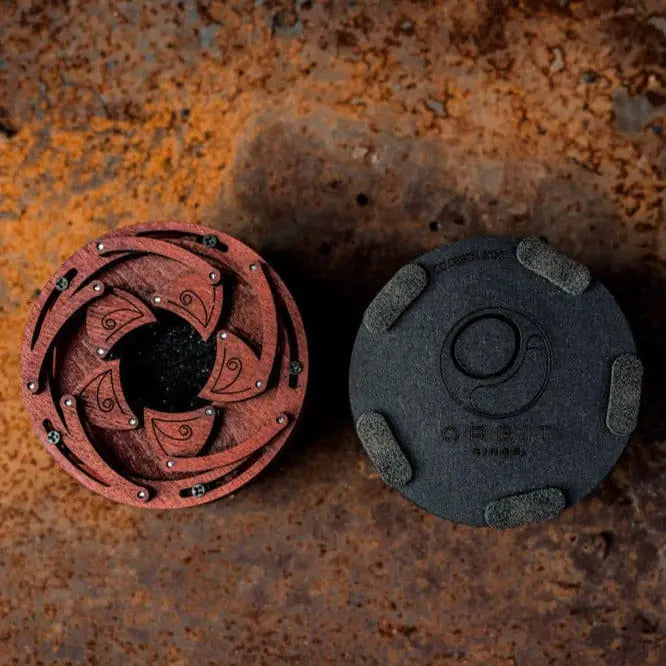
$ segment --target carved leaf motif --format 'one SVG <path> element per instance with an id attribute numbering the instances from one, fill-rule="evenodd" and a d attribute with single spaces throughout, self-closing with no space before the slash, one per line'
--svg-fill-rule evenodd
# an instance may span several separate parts
<path id="1" fill-rule="evenodd" d="M 204 447 L 210 436 L 215 419 L 214 410 L 201 409 L 189 412 L 177 413 L 166 413 L 147 409 L 143 412 L 147 435 L 152 444 L 171 456 L 194 456 Z"/>
<path id="2" fill-rule="evenodd" d="M 289 420 L 286 414 L 280 414 L 278 418 L 273 419 L 264 427 L 256 431 L 243 441 L 227 449 L 210 454 L 196 457 L 181 458 L 177 463 L 177 470 L 181 472 L 199 472 L 211 469 L 216 469 L 221 473 L 227 473 L 239 466 L 251 455 L 269 444 L 282 431 L 287 427 Z"/>
<path id="3" fill-rule="evenodd" d="M 104 460 L 96 450 L 82 424 L 77 404 L 77 400 L 74 396 L 66 394 L 62 396 L 61 403 L 68 432 L 65 443 L 70 452 L 75 455 L 75 460 L 67 459 L 67 463 L 73 466 L 73 474 L 83 482 L 100 483 L 108 487 L 112 486 L 127 491 L 141 499 L 136 493 L 145 489 L 125 478 Z M 144 501 L 148 501 L 149 495 L 143 495 Z"/>
<path id="4" fill-rule="evenodd" d="M 86 332 L 89 339 L 95 347 L 107 350 L 124 335 L 141 326 L 155 321 L 155 317 L 145 304 L 129 292 L 119 289 L 114 289 L 110 293 L 90 305 L 87 310 L 86 317 Z"/>
<path id="5" fill-rule="evenodd" d="M 198 274 L 191 271 L 180 276 L 160 289 L 152 298 L 155 305 L 173 312 L 186 320 L 199 332 L 203 339 L 208 339 L 216 328 L 221 314 L 223 301 L 223 291 L 221 286 L 215 286 Z"/>
<path id="6" fill-rule="evenodd" d="M 222 338 L 219 334 L 217 340 L 217 348 L 215 364 L 209 380 L 199 394 L 202 398 L 220 402 L 225 402 L 240 400 L 247 397 L 245 394 L 255 388 L 255 381 L 259 360 L 256 354 L 243 340 L 231 333 L 225 332 L 226 338 Z"/>
<path id="7" fill-rule="evenodd" d="M 130 423 L 130 419 L 136 418 L 128 404 L 122 390 L 119 371 L 119 360 L 103 363 L 81 382 L 75 393 L 81 400 L 84 412 L 88 420 L 95 425 L 116 430 L 128 430 L 136 427 L 136 423 Z"/>

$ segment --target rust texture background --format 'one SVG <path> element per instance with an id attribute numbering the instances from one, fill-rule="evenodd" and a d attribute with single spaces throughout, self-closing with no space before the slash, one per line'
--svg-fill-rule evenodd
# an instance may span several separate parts
<path id="1" fill-rule="evenodd" d="M 664 351 L 666 276 L 665 188 L 666 12 L 662 0 L 539 0 L 359 1 L 35 2 L 0 0 L 0 473 L 0 663 L 341 664 L 665 664 L 666 366 Z M 636 330 L 647 373 L 641 426 L 618 466 L 598 491 L 555 523 L 505 532 L 461 527 L 426 515 L 383 485 L 360 449 L 349 418 L 345 382 L 349 348 L 363 308 L 380 285 L 405 261 L 444 242 L 480 233 L 540 234 L 586 263 L 614 290 Z M 157 513 L 115 505 L 78 486 L 52 463 L 28 424 L 19 393 L 18 346 L 29 303 L 56 267 L 81 244 L 119 225 L 164 218 L 188 219 L 231 232 L 258 250 L 282 272 L 305 314 L 315 357 L 309 415 L 292 449 L 262 477 L 236 496 L 196 510 Z"/>

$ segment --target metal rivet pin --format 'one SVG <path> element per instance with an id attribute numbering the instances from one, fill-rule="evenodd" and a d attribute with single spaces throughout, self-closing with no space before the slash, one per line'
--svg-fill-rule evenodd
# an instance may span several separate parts
<path id="1" fill-rule="evenodd" d="M 64 401 L 65 406 L 70 407 L 73 405 L 73 400 L 70 398 L 66 398 Z"/>
<path id="2" fill-rule="evenodd" d="M 137 425 L 138 423 L 138 419 L 135 417 L 131 417 L 128 421 L 129 425 L 133 427 Z"/>
<path id="3" fill-rule="evenodd" d="M 254 271 L 253 272 L 257 270 L 258 266 L 256 263 L 253 263 L 249 265 L 250 271 Z"/>
<path id="4" fill-rule="evenodd" d="M 28 381 L 27 387 L 30 391 L 34 392 L 36 390 L 37 386 L 37 385 L 34 381 L 30 381 L 29 383 Z"/>
<path id="5" fill-rule="evenodd" d="M 263 382 L 261 380 L 257 380 L 255 383 L 255 385 L 257 388 L 261 388 L 263 386 Z"/>
<path id="6" fill-rule="evenodd" d="M 161 302 L 161 297 L 159 296 L 154 296 L 153 298 L 153 302 L 157 304 L 160 304 Z"/>
<path id="7" fill-rule="evenodd" d="M 105 245 L 101 242 L 99 242 L 96 244 L 96 248 L 99 252 L 100 251 L 104 250 Z"/>
<path id="8" fill-rule="evenodd" d="M 59 291 L 65 291 L 69 286 L 69 281 L 65 276 L 58 278 L 55 283 L 55 288 Z"/>
<path id="9" fill-rule="evenodd" d="M 209 277 L 210 281 L 214 281 L 218 279 L 218 276 L 216 272 L 211 272 L 209 275 Z"/>
<path id="10" fill-rule="evenodd" d="M 147 493 L 146 491 L 142 489 L 137 492 L 137 497 L 140 499 L 146 499 L 148 494 Z"/>
<path id="11" fill-rule="evenodd" d="M 98 348 L 96 351 L 96 352 L 98 356 L 102 356 L 105 354 L 105 350 L 102 348 Z"/>
<path id="12" fill-rule="evenodd" d="M 220 333 L 220 338 L 224 340 L 228 339 L 228 333 L 225 331 L 224 331 Z"/>
<path id="13" fill-rule="evenodd" d="M 289 373 L 292 375 L 296 375 L 300 374 L 303 370 L 303 366 L 301 362 L 299 361 L 292 361 L 289 366 Z"/>
<path id="14" fill-rule="evenodd" d="M 199 497 L 203 496 L 206 492 L 206 487 L 202 484 L 197 484 L 192 487 L 190 491 L 192 496 L 195 497 Z"/>
<path id="15" fill-rule="evenodd" d="M 175 466 L 175 462 L 171 460 L 170 460 L 166 462 L 166 466 L 169 468 L 173 468 Z"/>
<path id="16" fill-rule="evenodd" d="M 102 285 L 99 283 L 94 283 L 93 286 L 93 290 L 96 292 L 100 292 L 102 289 Z"/>
<path id="17" fill-rule="evenodd" d="M 52 430 L 47 433 L 47 441 L 51 444 L 58 444 L 61 440 L 61 435 L 59 431 L 55 430 Z"/>
<path id="18" fill-rule="evenodd" d="M 283 424 L 286 422 L 286 417 L 283 415 L 279 415 L 276 420 L 278 424 L 282 425 Z"/>
<path id="19" fill-rule="evenodd" d="M 214 413 L 214 409 L 210 407 L 209 407 L 205 409 L 204 413 L 208 416 L 212 416 Z"/>

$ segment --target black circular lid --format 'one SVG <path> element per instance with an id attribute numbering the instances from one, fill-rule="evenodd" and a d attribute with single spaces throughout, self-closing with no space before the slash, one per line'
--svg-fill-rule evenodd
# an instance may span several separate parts
<path id="1" fill-rule="evenodd" d="M 629 326 L 611 294 L 584 267 L 541 240 L 481 236 L 436 249 L 401 269 L 383 288 L 366 311 L 353 350 L 350 374 L 351 404 L 359 438 L 384 480 L 424 509 L 457 522 L 501 528 L 552 518 L 590 492 L 612 470 L 637 422 L 642 372 Z"/>

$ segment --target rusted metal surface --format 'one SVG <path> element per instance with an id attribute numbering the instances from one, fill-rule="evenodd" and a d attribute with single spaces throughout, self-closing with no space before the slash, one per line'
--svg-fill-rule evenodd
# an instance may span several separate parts
<path id="1" fill-rule="evenodd" d="M 666 249 L 663 232 L 666 167 L 663 125 L 666 49 L 662 0 L 604 2 L 315 2 L 92 4 L 4 2 L 0 14 L 0 215 L 2 322 L 0 340 L 3 495 L 0 501 L 0 631 L 4 662 L 187 663 L 543 664 L 548 663 L 660 664 L 666 662 L 664 584 L 666 467 L 663 335 Z M 647 373 L 639 431 L 615 470 L 598 491 L 552 524 L 503 533 L 457 526 L 425 515 L 383 485 L 355 439 L 346 401 L 348 351 L 364 305 L 399 265 L 441 243 L 481 232 L 542 236 L 585 263 L 614 291 L 637 336 Z M 298 440 L 273 468 L 237 495 L 198 509 L 168 513 L 118 506 L 81 488 L 54 466 L 31 430 L 20 396 L 18 339 L 35 293 L 64 259 L 90 239 L 140 219 L 193 219 L 246 240 L 284 276 L 304 312 L 315 359 L 311 405 Z"/>

